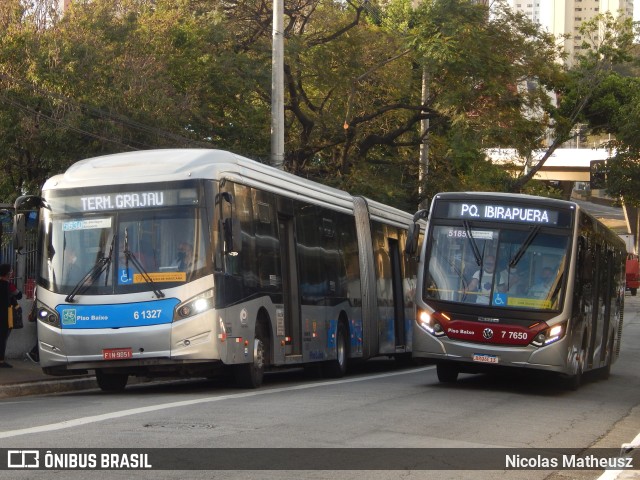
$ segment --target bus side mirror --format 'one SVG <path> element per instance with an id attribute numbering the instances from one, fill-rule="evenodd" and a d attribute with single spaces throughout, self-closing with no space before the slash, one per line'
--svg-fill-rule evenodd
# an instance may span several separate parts
<path id="1" fill-rule="evenodd" d="M 429 211 L 425 209 L 421 209 L 414 214 L 413 218 L 413 222 L 416 223 L 420 220 L 427 220 L 429 215 Z"/>
<path id="2" fill-rule="evenodd" d="M 240 223 L 237 219 L 229 218 L 223 219 L 224 248 L 224 253 L 233 256 L 238 255 L 242 249 L 242 236 Z"/>
<path id="3" fill-rule="evenodd" d="M 405 247 L 405 254 L 409 256 L 415 256 L 418 252 L 418 247 L 420 232 L 420 225 L 418 224 L 419 220 L 428 218 L 428 210 L 423 209 L 415 213 L 413 217 L 413 223 L 409 227 L 408 232 L 408 236 L 407 241 Z"/>
<path id="4" fill-rule="evenodd" d="M 409 226 L 406 245 L 405 246 L 405 254 L 409 256 L 416 256 L 418 247 L 419 238 L 420 230 L 420 226 L 416 223 L 414 223 Z"/>
<path id="5" fill-rule="evenodd" d="M 26 218 L 24 214 L 20 213 L 15 215 L 13 219 L 13 239 L 14 249 L 19 253 L 25 248 L 26 240 Z"/>

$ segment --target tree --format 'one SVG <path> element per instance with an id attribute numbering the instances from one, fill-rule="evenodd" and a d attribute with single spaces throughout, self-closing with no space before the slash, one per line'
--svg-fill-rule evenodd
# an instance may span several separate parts
<path id="1" fill-rule="evenodd" d="M 495 147 L 514 148 L 523 155 L 538 147 L 547 126 L 545 114 L 553 108 L 547 91 L 562 82 L 563 68 L 555 61 L 560 53 L 552 36 L 542 31 L 522 14 L 512 12 L 505 4 L 498 4 L 490 16 L 486 6 L 458 0 L 440 0 L 421 3 L 416 12 L 413 42 L 419 53 L 418 59 L 430 73 L 431 109 L 438 112 L 439 120 L 435 124 L 434 133 L 442 137 L 446 150 L 431 152 L 430 176 L 435 175 L 437 170 L 443 168 L 454 177 L 448 183 L 463 190 L 505 190 L 511 188 L 509 176 L 485 160 L 484 149 Z M 434 192 L 428 184 L 424 190 Z"/>
<path id="2" fill-rule="evenodd" d="M 555 86 L 554 91 L 559 93 L 559 106 L 549 111 L 550 126 L 554 139 L 541 158 L 513 182 L 512 191 L 519 191 L 542 167 L 558 146 L 571 138 L 574 127 L 584 116 L 585 108 L 594 97 L 594 94 L 608 78 L 613 66 L 623 64 L 629 61 L 634 35 L 634 26 L 631 19 L 621 16 L 615 18 L 608 12 L 595 17 L 591 20 L 581 24 L 579 31 L 584 40 L 581 46 L 581 54 L 576 55 L 576 65 L 569 69 L 565 82 Z M 524 157 L 531 158 L 532 151 Z"/>
<path id="3" fill-rule="evenodd" d="M 608 194 L 615 198 L 622 198 L 627 206 L 640 207 L 640 140 L 637 133 L 637 127 L 640 123 L 640 79 L 613 76 L 607 84 L 609 88 L 606 95 L 601 96 L 604 100 L 592 103 L 589 119 L 599 126 L 606 125 L 606 130 L 614 135 L 614 139 L 607 145 L 615 151 L 615 155 L 607 161 L 606 172 L 606 189 Z M 603 108 L 602 103 L 609 109 Z"/>
<path id="4" fill-rule="evenodd" d="M 427 0 L 414 9 L 408 0 L 392 0 L 381 6 L 358 0 L 341 1 L 297 0 L 287 2 L 285 14 L 286 138 L 285 166 L 292 172 L 411 210 L 418 204 L 418 150 L 424 138 L 419 123 L 428 117 L 431 165 L 426 195 L 445 189 L 511 189 L 510 177 L 485 159 L 485 148 L 508 145 L 525 154 L 534 148 L 552 117 L 561 125 L 546 90 L 563 90 L 563 68 L 554 61 L 558 53 L 553 39 L 523 17 L 503 7 L 490 16 L 487 7 L 467 0 Z M 270 133 L 271 3 L 263 0 L 77 0 L 61 19 L 54 14 L 30 16 L 20 0 L 11 0 L 0 9 L 0 21 L 8 27 L 0 32 L 0 133 L 1 162 L 10 175 L 0 181 L 6 197 L 37 190 L 45 178 L 83 157 L 126 150 L 178 146 L 208 146 L 232 150 L 256 159 L 268 159 Z M 430 96 L 421 100 L 422 71 L 428 68 Z M 35 0 L 44 12 L 50 0 Z"/>

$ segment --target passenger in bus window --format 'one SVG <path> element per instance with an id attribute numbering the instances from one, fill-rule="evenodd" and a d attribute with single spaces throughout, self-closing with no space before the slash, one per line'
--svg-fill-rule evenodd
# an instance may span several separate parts
<path id="1" fill-rule="evenodd" d="M 157 270 L 157 265 L 156 256 L 154 250 L 150 246 L 143 244 L 139 252 L 135 255 L 143 267 L 147 272 L 152 272 Z"/>
<path id="2" fill-rule="evenodd" d="M 525 294 L 527 289 L 525 283 L 523 279 L 524 277 L 520 271 L 516 267 L 505 269 L 502 273 L 503 277 L 506 281 L 505 288 L 505 292 L 512 296 L 521 296 Z"/>
<path id="3" fill-rule="evenodd" d="M 190 271 L 193 267 L 193 246 L 186 242 L 181 242 L 178 246 L 174 266 L 176 266 L 178 271 Z"/>
<path id="4" fill-rule="evenodd" d="M 63 253 L 63 277 L 66 284 L 70 284 L 79 280 L 84 275 L 80 268 L 78 264 L 78 259 L 75 249 L 67 247 Z"/>
<path id="5" fill-rule="evenodd" d="M 553 283 L 555 277 L 553 269 L 549 267 L 543 267 L 542 274 L 540 280 L 533 285 L 530 290 L 529 293 L 530 296 L 537 299 L 542 299 L 547 298 L 548 294 Z"/>
<path id="6" fill-rule="evenodd" d="M 496 263 L 494 255 L 488 255 L 484 260 L 482 267 L 475 272 L 469 284 L 469 292 L 477 292 L 476 303 L 489 305 L 490 301 L 489 295 L 490 295 L 494 278 Z M 496 284 L 496 291 L 503 291 L 506 281 L 504 274 L 500 271 Z"/>

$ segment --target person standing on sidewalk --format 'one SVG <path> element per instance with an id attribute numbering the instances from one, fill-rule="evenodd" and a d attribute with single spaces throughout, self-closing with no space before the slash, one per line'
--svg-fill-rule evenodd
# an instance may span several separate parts
<path id="1" fill-rule="evenodd" d="M 8 310 L 12 303 L 12 299 L 14 298 L 12 286 L 9 280 L 9 277 L 12 270 L 10 264 L 0 264 L 0 368 L 12 368 L 12 366 L 5 361 L 5 354 L 7 341 L 11 331 L 9 327 L 9 315 Z"/>

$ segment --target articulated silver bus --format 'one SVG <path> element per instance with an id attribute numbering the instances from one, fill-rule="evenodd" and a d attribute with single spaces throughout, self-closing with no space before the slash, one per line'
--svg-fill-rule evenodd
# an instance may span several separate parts
<path id="1" fill-rule="evenodd" d="M 441 193 L 434 198 L 429 211 L 418 212 L 414 218 L 428 218 L 428 228 L 421 254 L 418 277 L 417 314 L 413 340 L 413 356 L 436 359 L 438 379 L 442 382 L 455 382 L 459 372 L 477 372 L 502 366 L 542 370 L 561 373 L 571 387 L 578 388 L 584 371 L 599 369 L 606 377 L 618 354 L 622 327 L 624 296 L 625 246 L 615 233 L 572 202 L 522 195 L 487 193 Z M 408 254 L 416 251 L 408 241 Z"/>
<path id="2" fill-rule="evenodd" d="M 343 376 L 349 359 L 364 359 L 381 355 L 410 357 L 417 263 L 402 254 L 413 216 L 396 209 L 315 183 L 225 151 L 177 149 L 117 154 L 80 161 L 45 183 L 39 201 L 39 262 L 36 293 L 40 360 L 44 371 L 50 374 L 94 370 L 102 390 L 122 390 L 130 376 L 212 376 L 219 370 L 231 370 L 243 387 L 260 386 L 265 369 L 319 362 L 330 376 Z"/>

